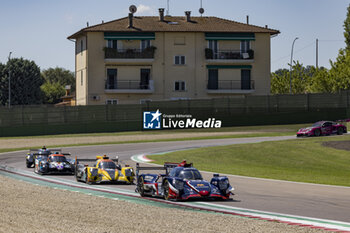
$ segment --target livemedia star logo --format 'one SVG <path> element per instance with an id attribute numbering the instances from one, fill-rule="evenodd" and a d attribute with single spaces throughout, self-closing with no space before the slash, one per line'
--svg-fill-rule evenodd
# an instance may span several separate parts
<path id="1" fill-rule="evenodd" d="M 179 114 L 169 115 L 160 113 L 159 110 L 150 112 L 152 111 L 143 112 L 143 129 L 169 129 L 174 128 L 172 129 L 195 128 L 221 128 L 223 122 L 214 118 L 209 118 L 205 120 L 200 120 L 192 117 L 192 115 L 187 115 Z"/>
<path id="2" fill-rule="evenodd" d="M 162 113 L 159 112 L 159 108 L 156 112 L 144 112 L 143 115 L 143 129 L 161 129 L 161 117 Z"/>

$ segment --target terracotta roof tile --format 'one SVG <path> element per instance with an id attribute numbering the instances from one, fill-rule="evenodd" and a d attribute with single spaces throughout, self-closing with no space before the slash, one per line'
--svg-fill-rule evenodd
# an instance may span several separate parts
<path id="1" fill-rule="evenodd" d="M 185 17 L 175 17 L 165 16 L 164 21 L 160 21 L 159 17 L 151 16 L 133 16 L 133 28 L 128 28 L 129 24 L 129 20 L 128 17 L 121 18 L 116 20 L 92 26 L 84 28 L 67 38 L 69 39 L 73 39 L 77 37 L 82 33 L 87 32 L 130 32 L 134 31 L 153 32 L 241 32 L 264 33 L 269 33 L 273 35 L 280 33 L 278 30 L 271 29 L 237 22 L 216 17 L 191 17 L 191 22 L 187 22 Z M 170 22 L 176 22 L 174 23 L 168 23 Z"/>

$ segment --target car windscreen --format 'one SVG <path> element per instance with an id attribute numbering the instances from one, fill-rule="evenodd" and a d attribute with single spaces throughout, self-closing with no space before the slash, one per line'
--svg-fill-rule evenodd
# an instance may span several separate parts
<path id="1" fill-rule="evenodd" d="M 325 122 L 323 125 L 323 127 L 327 127 L 332 126 L 332 122 Z"/>
<path id="2" fill-rule="evenodd" d="M 49 151 L 38 151 L 38 154 L 44 155 L 48 155 L 52 153 Z"/>
<path id="3" fill-rule="evenodd" d="M 314 127 L 321 127 L 322 126 L 322 122 L 317 122 L 312 125 Z"/>
<path id="4" fill-rule="evenodd" d="M 50 159 L 51 162 L 66 162 L 67 161 L 65 157 L 63 156 L 51 156 Z"/>
<path id="5" fill-rule="evenodd" d="M 189 170 L 184 170 L 180 172 L 178 177 L 182 179 L 193 180 L 202 180 L 202 177 L 198 170 L 194 170 L 193 169 Z"/>
<path id="6" fill-rule="evenodd" d="M 38 156 L 35 158 L 40 159 L 46 160 L 48 157 L 47 155 L 37 155 Z"/>
<path id="7" fill-rule="evenodd" d="M 116 166 L 114 162 L 101 162 L 99 165 L 100 168 L 103 169 L 116 169 Z"/>

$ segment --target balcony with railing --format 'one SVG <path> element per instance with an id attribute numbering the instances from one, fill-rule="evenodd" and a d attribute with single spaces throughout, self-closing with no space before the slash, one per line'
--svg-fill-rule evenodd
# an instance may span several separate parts
<path id="1" fill-rule="evenodd" d="M 135 80 L 119 80 L 114 82 L 110 82 L 106 79 L 105 86 L 105 93 L 153 93 L 154 89 L 153 80 L 149 80 L 149 82 L 143 82 Z"/>
<path id="2" fill-rule="evenodd" d="M 153 46 L 142 49 L 118 49 L 105 47 L 104 49 L 105 55 L 105 59 L 108 60 L 141 60 L 148 60 L 153 61 L 156 48 Z"/>
<path id="3" fill-rule="evenodd" d="M 229 80 L 220 80 L 216 82 L 208 82 L 207 91 L 209 93 L 215 94 L 238 93 L 251 93 L 255 91 L 255 85 L 254 80 L 249 81 Z"/>
<path id="4" fill-rule="evenodd" d="M 218 50 L 214 52 L 212 49 L 206 48 L 205 51 L 205 56 L 207 60 L 224 61 L 231 60 L 243 62 L 241 61 L 247 61 L 252 62 L 254 58 L 254 52 L 252 49 L 246 50 L 248 51 L 238 50 Z"/>

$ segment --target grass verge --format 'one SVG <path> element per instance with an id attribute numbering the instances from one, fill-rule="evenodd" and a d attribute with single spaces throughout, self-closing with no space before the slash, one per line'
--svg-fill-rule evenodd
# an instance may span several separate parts
<path id="1" fill-rule="evenodd" d="M 342 141 L 346 140 L 350 142 L 350 135 L 336 136 L 269 142 L 213 147 L 203 148 L 184 151 L 179 151 L 165 154 L 148 156 L 158 164 L 162 164 L 166 161 L 172 161 L 176 162 L 185 159 L 190 162 L 194 162 L 195 167 L 201 170 L 230 174 L 246 176 L 303 182 L 334 185 L 350 186 L 350 151 L 336 149 L 328 147 L 322 146 L 322 142 L 327 141 Z"/>
<path id="2" fill-rule="evenodd" d="M 185 129 L 169 130 L 148 130 L 140 131 L 124 132 L 102 133 L 73 134 L 46 135 L 38 136 L 31 136 L 9 137 L 1 137 L 0 140 L 5 139 L 20 139 L 35 138 L 39 139 L 44 138 L 56 138 L 79 137 L 84 137 L 115 136 L 138 135 L 162 135 L 162 134 L 166 135 L 171 134 L 186 133 L 221 132 L 241 132 L 264 133 L 283 133 L 292 135 L 296 133 L 298 129 L 308 126 L 307 124 L 293 124 L 289 125 L 278 125 L 256 126 L 229 127 L 206 129 Z"/>
<path id="3" fill-rule="evenodd" d="M 105 145 L 116 144 L 139 143 L 165 142 L 174 141 L 200 140 L 219 139 L 239 138 L 260 137 L 286 136 L 293 135 L 290 133 L 285 132 L 281 133 L 278 132 L 274 133 L 259 133 L 245 134 L 225 135 L 209 136 L 197 137 L 175 138 L 162 139 L 152 140 L 141 140 L 119 141 L 109 141 L 97 143 L 84 143 L 68 144 L 64 144 L 50 145 L 49 148 L 75 147 L 82 146 Z M 15 151 L 23 150 L 27 150 L 30 148 L 26 147 L 20 147 L 18 148 L 10 148 L 0 149 L 0 153 Z M 41 145 L 36 146 L 41 148 Z"/>

